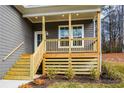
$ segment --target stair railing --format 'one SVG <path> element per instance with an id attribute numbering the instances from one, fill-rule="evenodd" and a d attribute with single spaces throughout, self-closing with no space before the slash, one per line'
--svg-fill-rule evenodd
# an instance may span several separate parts
<path id="1" fill-rule="evenodd" d="M 38 47 L 37 48 L 35 52 L 31 55 L 30 62 L 30 73 L 31 79 L 33 79 L 36 72 L 37 72 L 38 68 L 43 60 L 43 55 L 45 52 L 45 43 L 44 42 L 46 41 L 42 41 Z"/>
<path id="2" fill-rule="evenodd" d="M 6 56 L 4 57 L 2 61 L 5 61 L 6 60 L 16 51 L 24 44 L 24 41 L 22 42 L 15 48 Z"/>

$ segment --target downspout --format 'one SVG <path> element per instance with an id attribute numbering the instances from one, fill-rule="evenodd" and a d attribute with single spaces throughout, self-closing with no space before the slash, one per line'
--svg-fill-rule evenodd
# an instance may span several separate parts
<path id="1" fill-rule="evenodd" d="M 101 48 L 102 42 L 101 44 L 102 39 L 101 28 L 102 30 L 101 21 L 101 17 L 100 18 L 100 72 L 101 74 L 102 66 L 102 46 Z M 101 15 L 101 14 L 100 12 L 100 17 Z"/>

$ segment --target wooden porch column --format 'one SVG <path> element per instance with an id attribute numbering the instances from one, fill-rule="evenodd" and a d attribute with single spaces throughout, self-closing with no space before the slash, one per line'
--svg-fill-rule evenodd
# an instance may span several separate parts
<path id="1" fill-rule="evenodd" d="M 69 14 L 69 53 L 71 53 L 71 28 L 72 30 L 71 25 L 71 14 Z"/>
<path id="2" fill-rule="evenodd" d="M 45 16 L 42 16 L 42 40 L 46 40 L 46 36 L 45 27 Z"/>
<path id="3" fill-rule="evenodd" d="M 98 41 L 97 46 L 98 59 L 98 71 L 100 75 L 100 47 L 101 49 L 100 45 L 100 41 L 101 43 L 100 38 L 100 33 L 101 35 L 100 28 L 100 12 L 98 10 L 97 15 L 97 43 Z"/>
<path id="4" fill-rule="evenodd" d="M 69 59 L 69 67 L 71 67 L 71 41 L 72 43 L 71 38 L 71 33 L 72 29 L 71 24 L 71 14 L 69 14 L 69 56 L 70 54 Z"/>
<path id="5" fill-rule="evenodd" d="M 42 16 L 42 42 L 44 42 L 44 51 L 46 51 L 46 37 L 45 24 L 45 16 Z M 45 59 L 43 58 L 42 71 L 44 75 L 45 73 Z"/>

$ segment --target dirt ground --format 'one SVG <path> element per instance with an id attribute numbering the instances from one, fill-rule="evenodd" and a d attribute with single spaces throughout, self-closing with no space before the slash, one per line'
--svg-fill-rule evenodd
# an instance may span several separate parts
<path id="1" fill-rule="evenodd" d="M 106 54 L 102 54 L 102 60 L 105 62 L 123 62 L 124 64 L 124 53 L 108 53 Z"/>
<path id="2" fill-rule="evenodd" d="M 57 75 L 55 79 L 50 80 L 47 78 L 42 78 L 42 76 L 38 78 L 40 79 L 44 79 L 45 80 L 45 84 L 43 85 L 38 85 L 33 83 L 32 81 L 28 83 L 30 85 L 34 88 L 47 88 L 48 86 L 57 82 L 79 82 L 83 84 L 84 83 L 94 83 L 98 84 L 99 83 L 106 84 L 110 83 L 108 84 L 115 84 L 120 82 L 120 80 L 115 81 L 117 80 L 111 80 L 102 78 L 98 81 L 96 81 L 92 79 L 88 76 L 75 76 L 75 78 L 74 79 L 69 81 L 70 80 L 66 79 L 64 75 Z"/>

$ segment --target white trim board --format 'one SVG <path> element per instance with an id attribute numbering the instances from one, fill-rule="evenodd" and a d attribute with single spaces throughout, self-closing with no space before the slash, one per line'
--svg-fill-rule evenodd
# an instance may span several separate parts
<path id="1" fill-rule="evenodd" d="M 74 20 L 74 18 L 70 20 L 74 21 L 85 20 L 90 20 L 94 19 L 94 17 L 90 17 L 88 18 L 76 18 Z M 46 22 L 55 22 L 64 21 L 68 21 L 68 19 L 60 19 L 58 20 L 46 20 Z M 42 21 L 41 20 L 37 21 L 32 21 L 29 17 L 28 19 L 33 23 L 42 23 Z"/>
<path id="2" fill-rule="evenodd" d="M 36 17 L 43 16 L 56 15 L 66 14 L 73 13 L 90 13 L 100 11 L 100 8 L 96 8 L 98 9 L 93 9 L 83 10 L 79 10 L 71 11 L 57 12 L 46 13 L 42 13 L 28 14 L 23 14 L 23 17 L 33 17 L 38 16 Z"/>

